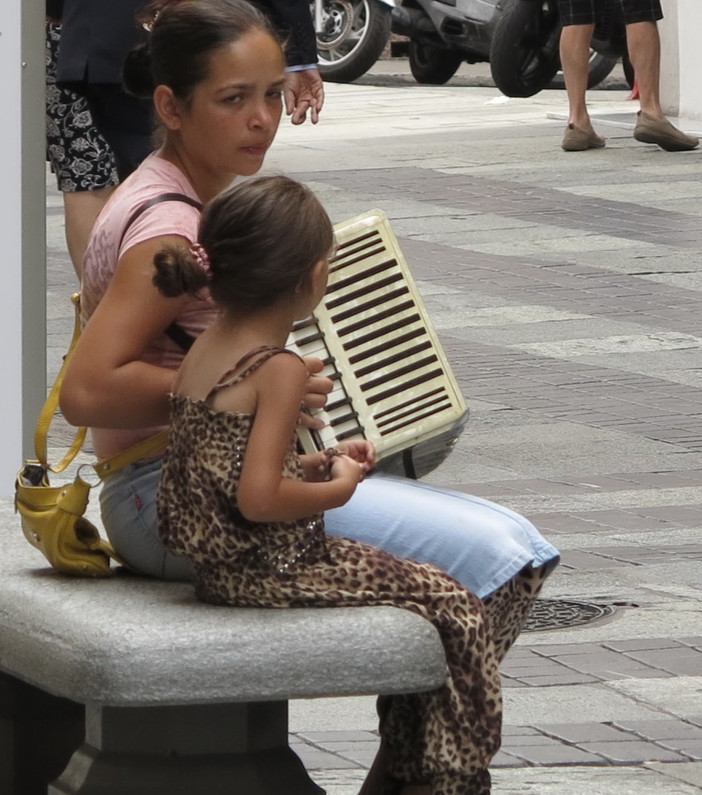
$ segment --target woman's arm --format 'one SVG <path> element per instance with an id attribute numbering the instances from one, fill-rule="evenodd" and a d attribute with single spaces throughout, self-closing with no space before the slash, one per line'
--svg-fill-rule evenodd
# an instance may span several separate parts
<path id="1" fill-rule="evenodd" d="M 168 237 L 153 238 L 129 249 L 120 260 L 110 284 L 84 329 L 70 361 L 60 393 L 60 408 L 67 420 L 74 425 L 111 428 L 137 428 L 168 423 L 169 414 L 168 399 L 175 371 L 144 362 L 141 358 L 151 341 L 166 329 L 177 316 L 188 297 L 165 298 L 152 283 L 154 255 L 167 245 L 185 245 L 184 237 Z"/>
<path id="2" fill-rule="evenodd" d="M 289 521 L 345 504 L 363 475 L 362 466 L 344 455 L 335 459 L 331 480 L 323 482 L 304 482 L 282 477 L 283 462 L 298 420 L 300 402 L 308 375 L 305 366 L 296 358 L 283 353 L 268 361 L 251 377 L 257 396 L 256 414 L 247 445 L 239 484 L 238 505 L 243 515 L 254 521 Z"/>

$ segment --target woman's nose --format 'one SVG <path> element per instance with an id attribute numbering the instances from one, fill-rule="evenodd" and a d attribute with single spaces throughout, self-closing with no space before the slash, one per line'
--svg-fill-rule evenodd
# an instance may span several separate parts
<path id="1" fill-rule="evenodd" d="M 274 123 L 274 115 L 271 109 L 265 101 L 262 101 L 255 104 L 253 108 L 249 121 L 250 125 L 255 128 L 264 128 L 268 127 Z"/>

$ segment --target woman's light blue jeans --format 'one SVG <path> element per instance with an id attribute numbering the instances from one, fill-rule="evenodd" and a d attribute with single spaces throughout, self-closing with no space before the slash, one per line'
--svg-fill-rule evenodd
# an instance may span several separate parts
<path id="1" fill-rule="evenodd" d="M 558 559 L 558 550 L 545 540 L 530 522 L 513 511 L 488 501 L 462 493 L 444 490 L 416 481 L 374 474 L 361 483 L 348 504 L 325 513 L 326 532 L 372 544 L 398 556 L 431 563 L 455 578 L 481 598 L 493 592 L 529 564 L 535 568 Z M 120 557 L 134 572 L 165 579 L 190 579 L 190 568 L 186 561 L 168 552 L 161 543 L 157 529 L 156 498 L 160 474 L 161 458 L 135 463 L 105 479 L 100 497 L 103 523 L 108 537 Z"/>

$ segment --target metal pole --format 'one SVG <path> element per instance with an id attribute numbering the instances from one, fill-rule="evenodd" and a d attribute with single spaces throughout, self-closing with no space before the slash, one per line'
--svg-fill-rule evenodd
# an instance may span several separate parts
<path id="1" fill-rule="evenodd" d="M 0 125 L 0 230 L 2 270 L 2 287 L 0 291 L 0 338 L 2 342 L 0 358 L 0 420 L 2 427 L 0 450 L 0 497 L 12 494 L 14 478 L 24 456 L 31 454 L 34 423 L 44 398 L 46 387 L 46 298 L 44 48 L 44 3 L 40 0 L 5 0 L 0 7 L 0 105 L 3 110 L 3 119 Z"/>

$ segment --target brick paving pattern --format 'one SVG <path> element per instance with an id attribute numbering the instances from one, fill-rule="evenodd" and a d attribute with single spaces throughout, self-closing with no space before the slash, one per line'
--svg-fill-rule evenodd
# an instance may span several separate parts
<path id="1" fill-rule="evenodd" d="M 511 413 L 544 429 L 576 425 L 664 446 L 678 454 L 680 465 L 666 462 L 652 471 L 632 465 L 632 471 L 585 469 L 540 476 L 471 480 L 455 478 L 452 487 L 517 507 L 553 539 L 581 537 L 563 548 L 561 574 L 588 575 L 620 571 L 651 571 L 684 561 L 702 561 L 702 535 L 687 542 L 664 543 L 665 533 L 702 527 L 702 459 L 693 457 L 702 450 L 702 381 L 694 375 L 702 345 L 702 291 L 647 277 L 656 272 L 643 260 L 639 272 L 621 272 L 552 254 L 497 253 L 477 221 L 471 224 L 476 246 L 467 232 L 457 245 L 437 241 L 440 235 L 400 236 L 402 248 L 418 279 L 429 286 L 426 302 L 439 323 L 444 346 L 466 393 L 472 401 L 498 407 L 503 417 Z M 603 235 L 625 245 L 699 251 L 702 237 L 700 215 L 645 206 L 639 202 L 579 195 L 535 182 L 440 172 L 424 167 L 303 172 L 302 178 L 363 196 L 369 207 L 404 199 L 473 222 L 476 216 L 524 223 L 522 231 L 531 241 L 534 228 Z M 702 760 L 702 715 L 678 718 L 557 724 L 545 721 L 505 726 L 503 745 L 494 767 L 634 765 L 646 762 L 693 762 Z M 621 638 L 599 642 L 558 643 L 555 631 L 553 643 L 530 646 L 526 635 L 503 663 L 505 691 L 542 689 L 545 705 L 550 687 L 606 685 L 615 681 L 702 676 L 702 637 Z M 369 763 L 378 744 L 373 732 L 330 733 L 296 735 L 302 760 L 324 768 Z M 582 323 L 583 334 L 543 340 L 524 323 L 498 322 L 504 303 L 553 313 L 554 322 Z M 647 355 L 679 357 L 690 384 L 659 370 L 650 373 L 640 360 Z M 488 307 L 451 318 L 451 296 L 468 296 L 469 307 Z M 640 543 L 641 532 L 659 533 L 658 543 Z M 699 170 L 677 176 L 684 182 L 699 181 Z M 596 333 L 593 321 L 610 326 L 613 333 Z M 625 600 L 617 610 L 637 610 L 638 603 Z M 650 181 L 665 183 L 664 175 L 650 175 Z M 626 171 L 622 181 L 638 177 Z M 498 223 L 492 239 L 500 240 Z M 643 492 L 656 499 L 638 499 Z M 455 457 L 464 454 L 460 442 Z"/>
<path id="2" fill-rule="evenodd" d="M 609 132 L 607 150 L 572 155 L 560 152 L 561 125 L 546 124 L 544 111 L 523 126 L 517 120 L 525 105 L 515 101 L 489 113 L 517 114 L 496 126 L 487 116 L 488 93 L 473 100 L 421 86 L 420 95 L 439 117 L 452 98 L 468 110 L 439 130 L 403 135 L 420 116 L 410 91 L 364 95 L 361 87 L 330 86 L 322 123 L 282 134 L 281 169 L 316 187 L 336 221 L 375 206 L 387 211 L 472 410 L 468 429 L 441 470 L 428 480 L 513 507 L 529 517 L 562 550 L 562 564 L 546 587 L 545 598 L 581 601 L 614 608 L 614 614 L 584 627 L 525 633 L 503 664 L 506 717 L 503 745 L 493 764 L 499 770 L 530 768 L 608 770 L 658 761 L 677 769 L 702 760 L 702 639 L 700 575 L 702 544 L 702 281 L 698 254 L 702 248 L 701 153 L 671 155 L 631 142 L 630 130 Z M 378 747 L 377 732 L 348 726 L 343 730 L 293 729 L 290 743 L 315 778 L 348 783 L 342 794 L 356 790 Z M 56 231 L 48 252 L 49 370 L 56 369 L 70 337 L 68 295 L 76 283 Z M 54 224 L 62 210 L 50 177 L 48 221 Z M 352 135 L 334 137 L 343 124 L 364 131 L 362 148 Z M 353 127 L 363 113 L 374 119 L 367 128 Z M 571 792 L 566 785 L 543 792 Z M 480 113 L 485 120 L 465 129 Z M 381 127 L 396 126 L 394 137 Z"/>

